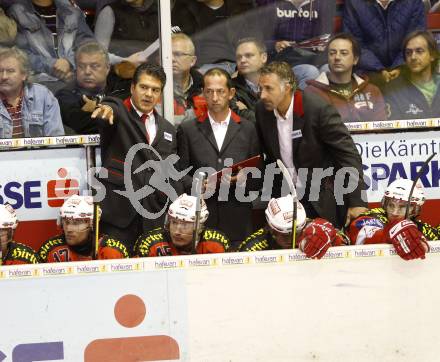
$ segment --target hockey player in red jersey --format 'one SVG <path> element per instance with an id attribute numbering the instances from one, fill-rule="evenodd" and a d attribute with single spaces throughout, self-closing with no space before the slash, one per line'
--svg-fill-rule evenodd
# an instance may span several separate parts
<path id="1" fill-rule="evenodd" d="M 393 182 L 387 187 L 382 200 L 382 208 L 378 208 L 372 209 L 352 221 L 347 232 L 352 244 L 358 245 L 363 244 L 389 243 L 393 245 L 398 255 L 404 259 L 409 260 L 418 258 L 425 259 L 425 253 L 429 251 L 429 246 L 426 240 L 438 240 L 440 235 L 439 229 L 432 226 L 417 219 L 421 211 L 421 208 L 425 201 L 425 197 L 423 187 L 419 181 L 415 186 L 410 202 L 408 219 L 404 219 L 407 206 L 413 181 L 406 179 L 398 179 Z"/>
<path id="2" fill-rule="evenodd" d="M 144 257 L 165 256 L 190 254 L 194 253 L 193 246 L 193 235 L 195 227 L 197 198 L 186 194 L 182 194 L 171 204 L 168 210 L 167 219 L 163 228 L 155 229 L 141 235 L 135 243 L 134 251 L 134 255 L 140 257 Z M 203 199 L 200 214 L 200 223 L 201 225 L 200 240 L 196 246 L 195 250 L 197 254 L 222 253 L 228 251 L 229 247 L 229 238 L 223 233 L 214 229 L 204 228 L 204 224 L 208 218 L 209 212 Z"/>
<path id="3" fill-rule="evenodd" d="M 11 205 L 7 204 L 0 204 L 0 265 L 31 264 L 35 264 L 39 262 L 37 253 L 29 246 L 13 241 L 14 232 L 18 224 L 18 219 L 15 211 Z"/>
<path id="4" fill-rule="evenodd" d="M 265 211 L 267 225 L 253 233 L 240 244 L 238 251 L 254 251 L 278 249 L 287 249 L 292 248 L 292 231 L 293 209 L 293 202 L 292 195 L 289 195 L 275 199 L 271 199 Z M 306 218 L 306 214 L 303 205 L 298 202 L 297 207 L 297 244 L 300 250 L 304 252 L 308 258 L 319 259 L 323 257 L 330 246 L 340 246 L 346 244 L 343 236 L 331 223 L 324 219 L 318 218 L 311 220 Z"/>
<path id="5" fill-rule="evenodd" d="M 60 220 L 63 233 L 44 242 L 38 251 L 41 261 L 49 263 L 54 262 L 65 262 L 91 260 L 93 252 L 94 244 L 93 222 L 94 218 L 93 207 L 93 199 L 89 196 L 83 196 L 73 195 L 66 200 L 60 210 Z M 119 241 L 103 235 L 99 240 L 98 259 L 110 259 L 129 258 L 129 253 L 125 246 Z"/>

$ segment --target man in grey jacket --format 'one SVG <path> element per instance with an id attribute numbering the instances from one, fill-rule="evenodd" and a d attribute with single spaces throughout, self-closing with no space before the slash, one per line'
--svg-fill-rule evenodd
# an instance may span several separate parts
<path id="1" fill-rule="evenodd" d="M 53 136 L 64 135 L 59 106 L 58 102 L 51 92 L 45 86 L 38 84 L 32 84 L 28 82 L 28 78 L 30 70 L 28 58 L 24 52 L 15 47 L 10 48 L 1 48 L 0 54 L 0 138 L 11 138 Z"/>

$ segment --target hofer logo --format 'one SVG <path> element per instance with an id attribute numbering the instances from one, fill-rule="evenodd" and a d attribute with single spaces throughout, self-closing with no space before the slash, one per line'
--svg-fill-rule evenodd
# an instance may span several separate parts
<path id="1" fill-rule="evenodd" d="M 22 183 L 15 181 L 8 182 L 4 184 L 0 184 L 0 204 L 9 203 L 15 209 L 19 209 L 23 207 L 27 209 L 32 209 L 43 208 L 41 197 L 42 197 L 42 180 L 30 180 Z M 57 172 L 58 179 L 49 180 L 46 185 L 47 197 L 47 203 L 49 207 L 57 208 L 61 206 L 67 198 L 74 194 L 79 194 L 79 183 L 78 179 L 68 177 L 69 175 L 68 171 L 64 168 L 60 168 Z"/>

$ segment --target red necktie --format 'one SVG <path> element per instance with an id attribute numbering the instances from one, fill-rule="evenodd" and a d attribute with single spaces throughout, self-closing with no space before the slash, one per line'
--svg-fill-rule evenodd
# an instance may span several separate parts
<path id="1" fill-rule="evenodd" d="M 148 131 L 148 127 L 149 115 L 147 114 L 143 114 L 141 117 L 141 121 L 144 123 L 146 131 L 146 139 L 148 144 L 150 144 L 150 139 Z"/>

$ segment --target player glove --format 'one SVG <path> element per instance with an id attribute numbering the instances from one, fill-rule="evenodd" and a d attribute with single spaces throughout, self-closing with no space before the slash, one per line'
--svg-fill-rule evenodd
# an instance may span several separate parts
<path id="1" fill-rule="evenodd" d="M 386 230 L 387 243 L 392 243 L 398 255 L 405 260 L 410 260 L 419 258 L 424 259 L 426 251 L 429 251 L 429 245 L 423 235 L 418 229 L 415 223 L 409 220 L 398 220 L 387 225 Z"/>
<path id="2" fill-rule="evenodd" d="M 299 238 L 299 246 L 300 250 L 304 252 L 308 258 L 317 259 L 321 259 L 325 254 L 328 249 L 332 244 L 332 242 L 336 236 L 336 230 L 332 224 L 324 219 L 318 218 L 308 224 L 303 230 Z"/>

